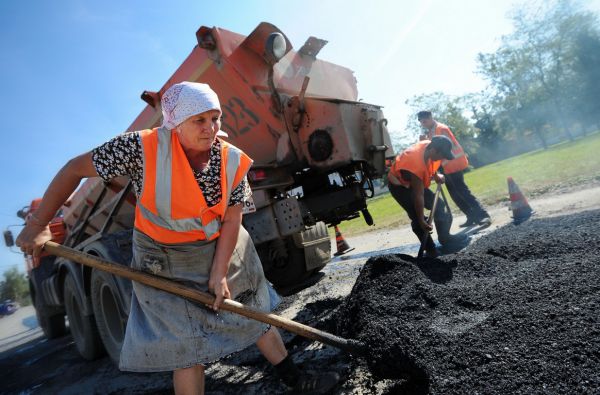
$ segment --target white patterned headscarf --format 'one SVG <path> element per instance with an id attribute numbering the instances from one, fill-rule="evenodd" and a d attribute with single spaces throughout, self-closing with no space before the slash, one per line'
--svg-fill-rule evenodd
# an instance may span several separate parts
<path id="1" fill-rule="evenodd" d="M 217 94 L 212 90 L 208 84 L 189 82 L 183 82 L 172 85 L 162 96 L 161 101 L 163 119 L 163 126 L 169 129 L 173 129 L 192 116 L 211 110 L 217 110 L 221 112 L 220 103 Z"/>

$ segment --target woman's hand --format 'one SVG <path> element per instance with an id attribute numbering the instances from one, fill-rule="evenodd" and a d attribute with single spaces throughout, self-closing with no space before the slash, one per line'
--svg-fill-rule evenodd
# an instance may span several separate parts
<path id="1" fill-rule="evenodd" d="M 237 241 L 242 219 L 242 204 L 233 206 L 229 206 L 227 210 L 221 226 L 220 236 L 217 240 L 217 244 L 210 275 L 209 282 L 209 291 L 213 293 L 216 298 L 212 307 L 216 312 L 222 303 L 224 298 L 232 298 L 228 287 L 226 278 L 229 267 L 229 263 Z"/>
<path id="2" fill-rule="evenodd" d="M 215 299 L 214 303 L 212 307 L 214 311 L 218 311 L 225 298 L 232 298 L 228 287 L 226 276 L 211 273 L 208 285 L 209 291 L 215 295 Z"/>
<path id="3" fill-rule="evenodd" d="M 20 233 L 16 240 L 16 245 L 26 254 L 31 255 L 34 257 L 39 257 L 45 243 L 53 238 L 48 225 L 44 226 L 29 222 Z"/>
<path id="4" fill-rule="evenodd" d="M 48 187 L 39 206 L 27 221 L 27 224 L 17 238 L 16 244 L 25 253 L 37 257 L 39 256 L 44 244 L 52 238 L 50 230 L 47 224 L 51 221 L 57 211 L 69 198 L 81 182 L 82 178 L 98 176 L 93 164 L 91 151 L 72 159 L 61 168 Z"/>
<path id="5" fill-rule="evenodd" d="M 445 182 L 445 176 L 439 173 L 435 173 L 433 177 L 436 183 L 439 184 L 444 184 Z"/>

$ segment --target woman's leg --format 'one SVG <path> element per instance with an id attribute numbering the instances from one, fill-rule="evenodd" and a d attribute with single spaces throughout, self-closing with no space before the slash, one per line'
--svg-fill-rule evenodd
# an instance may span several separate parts
<path id="1" fill-rule="evenodd" d="M 189 368 L 180 369 L 173 371 L 173 379 L 174 391 L 176 395 L 204 395 L 204 365 L 196 365 Z"/>
<path id="2" fill-rule="evenodd" d="M 277 365 L 286 358 L 288 354 L 282 339 L 278 331 L 275 327 L 271 327 L 269 330 L 260 337 L 256 344 L 259 350 L 272 365 Z"/>
<path id="3" fill-rule="evenodd" d="M 310 374 L 302 373 L 288 354 L 279 332 L 275 327 L 271 327 L 266 333 L 262 335 L 256 343 L 260 351 L 273 366 L 278 376 L 284 384 L 293 389 L 295 393 L 299 393 L 322 394 L 326 393 L 336 386 L 340 378 L 338 374 L 333 372 L 322 372 L 319 374 Z"/>

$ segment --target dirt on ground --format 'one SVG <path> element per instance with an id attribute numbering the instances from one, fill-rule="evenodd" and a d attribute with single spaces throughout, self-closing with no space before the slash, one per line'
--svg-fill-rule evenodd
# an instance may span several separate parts
<path id="1" fill-rule="evenodd" d="M 600 347 L 600 279 L 599 252 L 600 187 L 529 201 L 538 214 L 519 226 L 513 225 L 505 205 L 491 209 L 494 225 L 486 229 L 471 229 L 466 232 L 473 235 L 473 243 L 464 251 L 435 260 L 416 261 L 407 254 L 417 254 L 417 241 L 409 228 L 376 230 L 348 240 L 354 251 L 333 260 L 315 280 L 315 285 L 283 300 L 277 313 L 289 318 L 365 342 L 370 347 L 367 356 L 357 357 L 283 331 L 284 340 L 294 360 L 305 370 L 317 372 L 327 370 L 338 371 L 344 379 L 332 394 L 451 393 L 600 393 Z M 172 394 L 171 373 L 121 373 L 108 357 L 88 362 L 79 356 L 70 335 L 49 341 L 40 336 L 0 353 L 0 394 Z M 254 346 L 207 367 L 207 394 L 269 394 L 286 392 L 271 368 Z M 29 316 L 22 330 L 32 331 Z"/>

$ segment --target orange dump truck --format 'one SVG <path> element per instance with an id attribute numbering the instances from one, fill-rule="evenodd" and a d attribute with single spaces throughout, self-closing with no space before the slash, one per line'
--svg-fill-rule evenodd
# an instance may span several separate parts
<path id="1" fill-rule="evenodd" d="M 125 132 L 157 127 L 161 124 L 160 97 L 172 84 L 183 81 L 207 82 L 219 94 L 223 112 L 222 130 L 228 134 L 226 139 L 249 154 L 255 162 L 248 176 L 253 194 L 244 211 L 243 224 L 249 232 L 258 250 L 267 277 L 278 289 L 289 289 L 300 285 L 329 262 L 331 254 L 327 226 L 362 215 L 372 225 L 372 219 L 367 210 L 366 199 L 373 195 L 373 180 L 382 176 L 386 158 L 393 156 L 385 119 L 379 106 L 358 102 L 356 81 L 351 70 L 316 58 L 326 41 L 311 36 L 300 49 L 294 50 L 286 36 L 272 24 L 262 23 L 249 35 L 245 36 L 219 28 L 202 27 L 196 32 L 198 45 L 158 92 L 143 92 L 142 99 L 148 104 Z M 48 338 L 64 334 L 66 313 L 73 338 L 82 356 L 92 359 L 106 351 L 114 360 L 118 358 L 129 310 L 131 285 L 128 281 L 52 256 L 43 256 L 39 267 L 30 270 L 31 289 L 40 322 Z M 127 178 L 119 178 L 106 183 L 97 177 L 83 183 L 55 219 L 53 229 L 65 245 L 126 265 L 131 259 L 131 237 L 136 199 Z M 20 215 L 25 218 L 36 209 L 33 204 Z"/>

